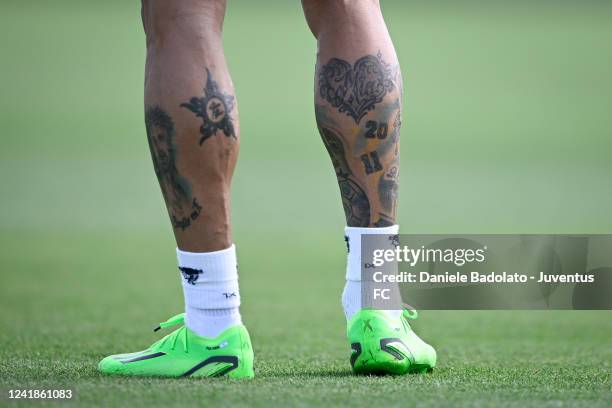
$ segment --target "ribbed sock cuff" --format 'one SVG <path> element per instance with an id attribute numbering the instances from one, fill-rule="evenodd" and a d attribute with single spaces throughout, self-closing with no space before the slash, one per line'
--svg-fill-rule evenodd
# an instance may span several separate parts
<path id="1" fill-rule="evenodd" d="M 176 250 L 179 268 L 183 272 L 189 274 L 189 271 L 185 272 L 184 269 L 194 269 L 193 273 L 198 275 L 195 282 L 217 282 L 237 279 L 237 263 L 235 246 L 233 243 L 229 248 L 219 251 L 200 253 L 196 253 L 183 251 L 178 248 Z M 190 283 L 188 279 L 184 278 Z"/>
<path id="2" fill-rule="evenodd" d="M 235 246 L 234 245 L 224 250 L 205 253 L 194 253 L 183 251 L 177 248 L 177 255 L 179 267 L 181 274 L 186 306 L 197 309 L 226 309 L 237 308 L 240 304 L 240 299 Z"/>
<path id="3" fill-rule="evenodd" d="M 361 281 L 361 239 L 362 235 L 370 234 L 375 235 L 387 235 L 392 236 L 398 234 L 399 228 L 398 224 L 388 227 L 378 228 L 345 227 L 345 238 L 347 242 L 348 251 L 347 262 L 346 280 Z"/>

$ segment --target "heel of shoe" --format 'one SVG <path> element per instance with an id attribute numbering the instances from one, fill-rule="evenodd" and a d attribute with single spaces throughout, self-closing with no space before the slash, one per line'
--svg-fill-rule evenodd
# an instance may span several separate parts
<path id="1" fill-rule="evenodd" d="M 238 367 L 234 370 L 231 371 L 226 375 L 230 378 L 237 379 L 254 378 L 254 371 L 252 362 L 252 358 L 250 361 L 246 360 L 240 360 Z"/>
<path id="2" fill-rule="evenodd" d="M 351 357 L 351 364 L 354 373 L 365 375 L 386 375 L 384 374 L 399 375 L 404 374 L 411 371 L 412 365 L 412 360 L 400 349 L 401 340 L 394 338 L 384 338 L 374 342 L 370 341 L 363 343 L 352 343 L 353 353 Z"/>
<path id="3" fill-rule="evenodd" d="M 241 351 L 237 368 L 227 373 L 227 377 L 237 379 L 250 378 L 254 378 L 254 355 L 252 345 L 248 331 L 244 327 L 240 334 Z"/>

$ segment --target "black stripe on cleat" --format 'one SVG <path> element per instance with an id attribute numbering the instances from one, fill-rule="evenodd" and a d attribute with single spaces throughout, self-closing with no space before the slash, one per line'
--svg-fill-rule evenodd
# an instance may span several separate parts
<path id="1" fill-rule="evenodd" d="M 353 351 L 351 355 L 350 360 L 351 367 L 354 367 L 354 365 L 358 357 L 361 355 L 362 351 L 361 344 L 359 343 L 351 343 L 351 348 Z"/>
<path id="2" fill-rule="evenodd" d="M 408 353 L 412 354 L 410 350 L 407 346 L 401 339 L 397 338 L 384 338 L 380 340 L 380 346 L 381 350 L 386 352 L 392 355 L 398 360 L 402 360 L 408 356 L 401 353 L 394 348 L 387 346 L 391 343 L 398 343 L 402 344 Z"/>
<path id="3" fill-rule="evenodd" d="M 125 360 L 117 360 L 124 364 L 138 361 L 150 359 L 159 357 L 167 354 L 163 352 L 158 352 L 149 355 L 139 356 Z"/>
<path id="4" fill-rule="evenodd" d="M 237 368 L 238 366 L 238 356 L 213 356 L 208 358 L 200 363 L 193 367 L 181 376 L 185 377 L 189 376 L 194 373 L 198 370 L 209 364 L 216 363 L 227 363 L 232 364 L 232 366 L 225 368 L 212 376 L 216 377 L 221 376 Z"/>

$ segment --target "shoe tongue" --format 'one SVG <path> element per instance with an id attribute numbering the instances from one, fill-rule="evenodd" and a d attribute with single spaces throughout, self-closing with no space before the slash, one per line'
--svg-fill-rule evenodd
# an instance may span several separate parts
<path id="1" fill-rule="evenodd" d="M 184 313 L 180 313 L 159 324 L 159 328 L 165 328 L 175 326 L 180 324 L 184 324 Z"/>

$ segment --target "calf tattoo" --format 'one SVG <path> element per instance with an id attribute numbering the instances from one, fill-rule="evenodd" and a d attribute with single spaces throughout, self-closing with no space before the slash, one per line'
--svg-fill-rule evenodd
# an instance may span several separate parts
<path id="1" fill-rule="evenodd" d="M 399 182 L 399 134 L 401 123 L 401 104 L 402 84 L 399 66 L 392 67 L 383 61 L 381 53 L 377 55 L 366 55 L 353 63 L 337 58 L 332 58 L 325 64 L 319 65 L 317 75 L 319 96 L 324 102 L 315 106 L 319 131 L 333 162 L 341 193 L 348 225 L 363 227 L 385 227 L 395 224 L 397 195 Z"/>
<path id="2" fill-rule="evenodd" d="M 388 218 L 395 218 L 399 183 L 399 136 L 401 125 L 401 103 L 399 98 L 381 110 L 381 116 L 390 122 L 390 132 L 387 138 L 382 141 L 377 150 L 381 158 L 384 158 L 385 168 L 378 181 L 378 193 L 381 209 L 386 213 Z"/>
<path id="3" fill-rule="evenodd" d="M 386 94 L 395 88 L 393 77 L 390 67 L 382 59 L 380 52 L 377 56 L 367 55 L 359 59 L 352 65 L 343 59 L 333 58 L 320 68 L 318 76 L 318 83 L 320 96 L 341 112 L 353 118 L 355 123 L 359 123 L 362 118 L 379 103 L 383 100 Z"/>
<path id="4" fill-rule="evenodd" d="M 382 213 L 379 213 L 379 218 L 374 224 L 374 226 L 378 228 L 382 228 L 392 226 L 395 224 L 394 220 L 390 218 L 386 215 Z"/>
<path id="5" fill-rule="evenodd" d="M 210 72 L 207 67 L 207 80 L 203 97 L 192 97 L 189 102 L 180 104 L 180 106 L 189 109 L 198 117 L 202 118 L 203 124 L 200 128 L 201 137 L 199 141 L 200 145 L 219 130 L 227 137 L 236 139 L 233 121 L 230 113 L 234 105 L 234 97 L 221 92 L 216 81 L 214 81 Z"/>
<path id="6" fill-rule="evenodd" d="M 379 180 L 378 187 L 378 191 L 381 207 L 387 213 L 395 216 L 396 210 L 395 205 L 396 207 L 398 188 L 399 166 L 393 165 L 389 170 L 383 173 Z"/>
<path id="7" fill-rule="evenodd" d="M 319 130 L 326 148 L 329 154 L 335 169 L 348 226 L 368 227 L 370 221 L 370 204 L 366 193 L 352 177 L 352 174 L 347 161 L 343 142 L 339 132 L 322 124 L 319 124 Z"/>
<path id="8" fill-rule="evenodd" d="M 366 131 L 364 135 L 365 138 L 373 139 L 376 138 L 381 140 L 387 138 L 388 126 L 386 123 L 379 123 L 373 120 L 366 121 Z"/>
<path id="9" fill-rule="evenodd" d="M 174 228 L 185 230 L 197 219 L 201 212 L 202 208 L 195 198 L 191 194 L 191 187 L 188 181 L 180 175 L 176 166 L 177 153 L 174 142 L 175 136 L 174 124 L 168 113 L 158 106 L 146 108 L 145 117 L 145 122 L 147 137 L 153 161 L 154 169 L 170 214 L 171 221 Z"/>
<path id="10" fill-rule="evenodd" d="M 366 176 L 373 173 L 378 172 L 383 170 L 383 168 L 378 155 L 377 151 L 373 151 L 368 154 L 364 154 L 360 156 L 360 158 L 364 166 Z"/>

